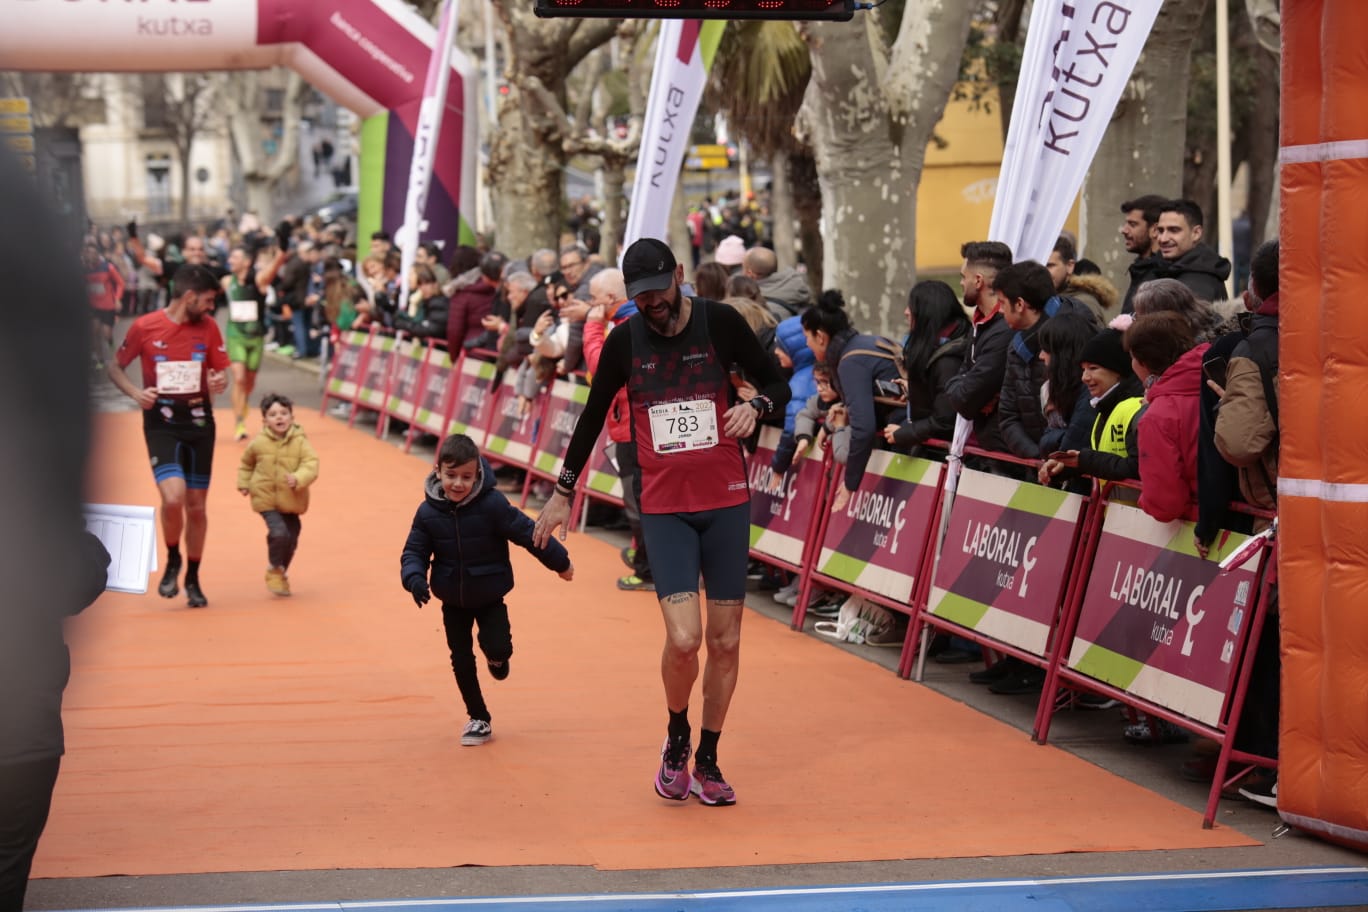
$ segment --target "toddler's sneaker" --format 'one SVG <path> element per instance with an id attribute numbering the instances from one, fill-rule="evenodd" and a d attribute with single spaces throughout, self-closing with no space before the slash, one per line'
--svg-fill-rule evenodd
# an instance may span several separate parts
<path id="1" fill-rule="evenodd" d="M 472 719 L 463 727 L 460 742 L 462 746 L 480 746 L 492 739 L 492 728 L 488 721 Z"/>
<path id="2" fill-rule="evenodd" d="M 723 806 L 735 804 L 735 793 L 724 779 L 716 763 L 708 761 L 700 761 L 695 764 L 690 787 L 691 792 L 698 797 L 701 803 L 710 806 Z"/>
<path id="3" fill-rule="evenodd" d="M 248 435 L 247 429 L 244 421 L 238 421 L 235 426 L 234 441 L 242 441 L 246 439 Z"/>
<path id="4" fill-rule="evenodd" d="M 510 673 L 510 660 L 507 659 L 501 662 L 487 661 L 487 667 L 493 679 L 501 681 L 507 679 Z"/>
<path id="5" fill-rule="evenodd" d="M 291 592 L 287 578 L 284 569 L 271 567 L 265 572 L 265 578 L 266 586 L 271 593 L 280 596 L 290 596 Z"/>
<path id="6" fill-rule="evenodd" d="M 688 764 L 692 751 L 688 737 L 677 739 L 667 737 L 662 750 L 662 760 L 654 784 L 656 793 L 663 798 L 680 801 L 686 800 L 690 794 L 690 785 L 691 781 L 688 770 Z"/>

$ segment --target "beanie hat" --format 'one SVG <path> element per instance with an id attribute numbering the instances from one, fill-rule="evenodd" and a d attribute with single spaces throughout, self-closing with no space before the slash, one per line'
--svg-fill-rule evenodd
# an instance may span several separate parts
<path id="1" fill-rule="evenodd" d="M 1126 352 L 1122 343 L 1122 333 L 1114 329 L 1107 329 L 1098 333 L 1084 345 L 1079 357 L 1080 363 L 1089 363 L 1098 365 L 1114 372 L 1123 377 L 1132 374 L 1131 356 Z"/>
<path id="2" fill-rule="evenodd" d="M 738 235 L 729 235 L 718 244 L 715 254 L 715 261 L 723 266 L 733 267 L 741 264 L 745 253 L 744 241 Z"/>

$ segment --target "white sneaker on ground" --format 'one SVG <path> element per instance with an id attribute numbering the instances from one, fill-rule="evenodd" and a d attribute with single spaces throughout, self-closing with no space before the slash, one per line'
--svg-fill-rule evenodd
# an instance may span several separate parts
<path id="1" fill-rule="evenodd" d="M 462 746 L 480 746 L 492 739 L 492 731 L 490 723 L 483 720 L 471 719 L 463 728 L 460 742 Z"/>

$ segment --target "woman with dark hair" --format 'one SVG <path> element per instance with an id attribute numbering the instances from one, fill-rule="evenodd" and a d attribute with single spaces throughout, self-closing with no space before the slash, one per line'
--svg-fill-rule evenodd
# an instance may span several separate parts
<path id="1" fill-rule="evenodd" d="M 701 264 L 694 272 L 694 291 L 696 296 L 716 301 L 723 301 L 727 295 L 727 281 L 730 274 L 727 267 L 715 262 Z"/>
<path id="2" fill-rule="evenodd" d="M 1081 355 L 1086 345 L 1097 333 L 1097 327 L 1092 321 L 1079 314 L 1066 313 L 1046 321 L 1039 333 L 1040 359 L 1046 364 L 1046 379 L 1041 391 L 1042 404 L 1047 427 L 1040 441 L 1040 456 L 1044 458 L 1059 450 L 1076 450 L 1086 445 L 1095 415 L 1090 402 L 1092 397 L 1082 380 Z"/>
<path id="3" fill-rule="evenodd" d="M 1203 357 L 1210 346 L 1206 343 L 1194 345 L 1194 334 L 1188 320 L 1181 314 L 1167 311 L 1139 316 L 1126 331 L 1125 341 L 1136 375 L 1146 389 L 1147 408 L 1140 419 L 1138 435 L 1141 488 L 1139 507 L 1162 523 L 1181 519 L 1197 501 L 1197 450 L 1200 417 L 1199 410 Z"/>
<path id="4" fill-rule="evenodd" d="M 906 411 L 900 423 L 887 425 L 883 430 L 883 437 L 897 449 L 907 451 L 929 439 L 947 439 L 952 434 L 955 421 L 955 410 L 943 394 L 946 385 L 959 369 L 971 331 L 971 325 L 952 288 L 944 282 L 927 280 L 917 283 L 910 291 L 904 314 L 910 329 L 901 354 L 906 375 Z"/>
<path id="5" fill-rule="evenodd" d="M 842 486 L 833 501 L 832 513 L 844 509 L 851 495 L 859 486 L 872 451 L 883 439 L 880 433 L 893 409 L 877 401 L 876 383 L 882 388 L 896 390 L 900 374 L 896 348 L 886 340 L 859 333 L 852 327 L 844 306 L 844 299 L 839 291 L 829 290 L 822 293 L 817 304 L 801 314 L 801 324 L 809 346 L 817 360 L 830 366 L 837 391 L 848 415 L 850 431 L 850 449 Z"/>

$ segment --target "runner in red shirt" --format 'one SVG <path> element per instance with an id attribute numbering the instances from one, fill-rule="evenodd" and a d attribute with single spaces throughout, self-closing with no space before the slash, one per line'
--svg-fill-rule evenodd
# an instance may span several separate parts
<path id="1" fill-rule="evenodd" d="M 179 592 L 178 577 L 183 564 L 179 547 L 182 530 L 185 534 L 187 567 L 184 584 L 189 607 L 205 607 L 208 603 L 197 578 L 207 530 L 206 504 L 214 454 L 215 432 L 212 397 L 227 390 L 229 363 L 222 336 L 211 315 L 220 286 L 213 272 L 204 266 L 187 264 L 178 269 L 173 278 L 176 295 L 165 309 L 141 316 L 130 328 L 107 372 L 115 385 L 142 407 L 148 453 L 162 502 L 162 526 L 168 550 L 165 572 L 158 589 L 161 596 L 171 598 Z M 135 384 L 124 371 L 134 359 L 141 359 L 142 387 Z"/>
<path id="2" fill-rule="evenodd" d="M 717 766 L 717 745 L 736 683 L 749 547 L 749 493 L 742 441 L 753 432 L 759 417 L 782 412 L 791 390 L 740 314 L 730 306 L 681 294 L 683 271 L 665 243 L 645 237 L 629 247 L 621 261 L 627 292 L 641 311 L 607 337 L 587 401 L 566 452 L 561 476 L 533 530 L 539 548 L 568 520 L 574 490 L 617 391 L 626 386 L 632 435 L 640 468 L 640 519 L 667 633 L 661 668 L 670 721 L 655 784 L 656 793 L 665 798 L 684 801 L 693 793 L 706 805 L 733 805 L 736 796 Z M 687 768 L 691 750 L 688 702 L 699 671 L 698 653 L 705 638 L 709 647 L 703 678 L 702 730 L 692 775 Z M 738 365 L 761 393 L 747 402 L 737 403 L 729 371 Z M 699 574 L 708 592 L 705 629 L 700 613 Z"/>

